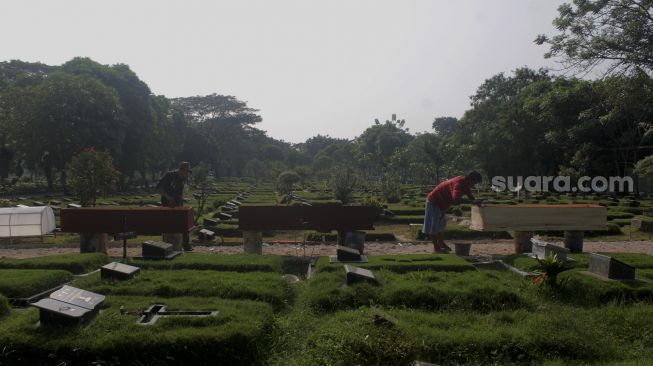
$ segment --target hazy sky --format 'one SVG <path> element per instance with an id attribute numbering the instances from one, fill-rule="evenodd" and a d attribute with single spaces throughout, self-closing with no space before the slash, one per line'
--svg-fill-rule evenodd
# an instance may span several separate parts
<path id="1" fill-rule="evenodd" d="M 15 59 L 58 65 L 76 56 L 85 56 L 104 64 L 125 63 L 157 94 L 175 97 L 216 93 L 233 95 L 259 110 L 264 120 L 257 126 L 273 137 L 297 143 L 318 134 L 350 138 L 357 136 L 377 118 L 385 121 L 395 112 L 413 132 L 428 131 L 435 116 L 461 117 L 469 105 L 469 97 L 484 80 L 495 74 L 527 65 L 534 68 L 555 64 L 542 58 L 546 48 L 532 43 L 539 33 L 554 34 L 552 21 L 562 0 L 369 0 L 273 0 L 185 1 L 0 0 L 0 61 Z"/>

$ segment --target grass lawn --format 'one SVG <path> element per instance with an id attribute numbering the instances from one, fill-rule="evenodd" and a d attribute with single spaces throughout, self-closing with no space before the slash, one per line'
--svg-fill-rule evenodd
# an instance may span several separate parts
<path id="1" fill-rule="evenodd" d="M 83 254 L 69 254 L 55 255 L 22 259 L 4 258 L 0 258 L 0 268 L 9 269 L 59 269 L 68 271 L 77 274 L 86 273 L 97 269 L 103 265 L 110 262 L 109 257 L 101 253 L 85 253 Z"/>
<path id="2" fill-rule="evenodd" d="M 268 351 L 268 333 L 273 324 L 272 309 L 268 304 L 258 302 L 186 297 L 172 298 L 108 296 L 101 312 L 87 327 L 37 327 L 38 310 L 33 308 L 23 311 L 15 311 L 0 320 L 0 342 L 4 347 L 0 357 L 0 364 L 90 364 L 94 362 L 101 364 L 130 364 L 134 365 L 149 364 L 208 364 L 249 365 L 262 359 Z M 119 310 L 122 305 L 128 309 L 144 309 L 155 303 L 165 304 L 169 310 L 220 310 L 219 316 L 200 318 L 181 317 L 175 318 L 163 318 L 151 326 L 137 325 L 137 315 L 121 315 Z"/>
<path id="3" fill-rule="evenodd" d="M 244 272 L 283 272 L 283 260 L 282 256 L 270 255 L 239 254 L 231 255 L 205 254 L 190 253 L 185 253 L 170 260 L 132 260 L 130 264 L 146 269 L 157 269 L 161 270 L 168 269 L 190 269 L 223 271 Z"/>
<path id="4" fill-rule="evenodd" d="M 0 293 L 10 298 L 25 298 L 30 297 L 42 292 L 63 284 L 72 280 L 73 276 L 70 272 L 62 270 L 19 269 L 0 269 Z"/>
<path id="5" fill-rule="evenodd" d="M 219 272 L 208 270 L 179 270 L 171 271 L 145 270 L 132 279 L 126 281 L 102 280 L 99 273 L 77 279 L 73 284 L 74 286 L 106 295 L 154 296 L 167 298 L 188 296 L 195 297 L 215 297 L 229 299 L 244 299 L 268 302 L 278 309 L 288 305 L 292 299 L 292 293 L 288 284 L 278 273 L 256 272 L 241 273 L 235 272 Z"/>
<path id="6" fill-rule="evenodd" d="M 356 266 L 373 270 L 381 269 L 385 269 L 396 272 L 403 272 L 431 270 L 436 271 L 466 271 L 475 270 L 475 267 L 460 257 L 452 254 L 408 254 L 410 255 L 387 256 L 368 256 L 369 263 L 349 263 Z M 316 264 L 314 269 L 318 272 L 323 271 L 338 271 L 342 270 L 342 263 L 330 263 L 329 257 L 320 257 Z"/>

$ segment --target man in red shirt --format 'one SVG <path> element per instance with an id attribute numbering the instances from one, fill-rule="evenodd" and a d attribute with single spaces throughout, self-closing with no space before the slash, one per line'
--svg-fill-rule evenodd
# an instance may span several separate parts
<path id="1" fill-rule="evenodd" d="M 480 205 L 480 201 L 476 201 L 471 190 L 474 186 L 482 181 L 482 176 L 477 171 L 472 171 L 466 176 L 459 176 L 446 180 L 435 187 L 429 194 L 426 201 L 425 206 L 424 224 L 422 229 L 423 233 L 430 235 L 433 243 L 434 252 L 446 252 L 452 250 L 444 242 L 444 237 L 443 233 L 446 226 L 446 219 L 445 212 L 454 204 L 458 204 L 465 194 L 475 204 Z"/>

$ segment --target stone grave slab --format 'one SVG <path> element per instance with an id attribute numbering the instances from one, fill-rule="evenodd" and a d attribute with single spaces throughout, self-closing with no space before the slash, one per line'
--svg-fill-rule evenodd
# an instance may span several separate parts
<path id="1" fill-rule="evenodd" d="M 50 200 L 50 204 L 53 205 L 61 205 L 62 202 L 58 200 Z"/>
<path id="2" fill-rule="evenodd" d="M 373 284 L 377 284 L 378 283 L 372 271 L 363 268 L 357 267 L 351 265 L 345 264 L 344 267 L 346 274 L 346 284 L 351 285 L 357 283 L 365 282 Z"/>
<path id="3" fill-rule="evenodd" d="M 565 248 L 557 245 L 533 238 L 531 238 L 532 248 L 532 256 L 538 259 L 543 260 L 547 258 L 548 256 L 555 255 L 559 261 L 567 261 L 567 256 L 570 252 L 569 248 Z"/>
<path id="4" fill-rule="evenodd" d="M 198 234 L 199 239 L 203 240 L 204 241 L 211 241 L 215 238 L 215 234 L 213 231 L 206 229 L 201 229 Z"/>
<path id="5" fill-rule="evenodd" d="M 204 218 L 203 221 L 203 225 L 206 226 L 215 226 L 218 224 L 218 220 L 216 219 L 208 218 Z"/>
<path id="6" fill-rule="evenodd" d="M 69 208 L 81 208 L 82 206 L 78 204 L 72 203 L 68 203 L 67 206 Z"/>
<path id="7" fill-rule="evenodd" d="M 241 206 L 243 204 L 239 201 L 234 199 L 235 200 L 230 200 L 230 202 L 237 206 Z"/>
<path id="8" fill-rule="evenodd" d="M 105 296 L 70 286 L 65 285 L 60 289 L 50 294 L 49 298 L 42 299 L 31 305 L 39 309 L 40 315 L 40 321 L 42 325 L 54 325 L 58 326 L 65 325 L 75 325 L 87 322 L 93 318 L 98 312 L 98 306 L 105 300 Z"/>
<path id="9" fill-rule="evenodd" d="M 23 208 L 29 208 L 30 206 L 25 205 L 21 204 L 17 204 L 16 207 Z"/>
<path id="10" fill-rule="evenodd" d="M 232 215 L 227 213 L 221 212 L 220 212 L 217 214 L 219 219 L 224 220 L 228 220 L 232 219 Z"/>
<path id="11" fill-rule="evenodd" d="M 616 259 L 611 257 L 595 253 L 590 253 L 589 258 L 589 272 L 605 278 L 617 280 L 635 280 L 635 269 L 634 267 Z"/>
<path id="12" fill-rule="evenodd" d="M 113 262 L 108 264 L 101 267 L 101 279 L 108 279 L 127 280 L 132 278 L 140 272 L 140 268 L 133 266 L 117 262 Z"/>
<path id="13" fill-rule="evenodd" d="M 189 310 L 167 311 L 165 305 L 161 304 L 154 304 L 146 310 L 141 312 L 135 311 L 128 311 L 121 307 L 120 311 L 122 315 L 141 315 L 137 321 L 137 324 L 144 325 L 152 325 L 156 323 L 156 321 L 162 317 L 179 316 L 201 317 L 216 316 L 220 313 L 216 310 L 205 310 L 195 311 Z"/>
<path id="14" fill-rule="evenodd" d="M 32 204 L 34 206 L 46 206 L 44 202 L 38 201 L 33 201 Z"/>
<path id="15" fill-rule="evenodd" d="M 143 259 L 171 259 L 182 253 L 179 251 L 174 251 L 173 244 L 168 243 L 159 241 L 146 241 L 142 243 L 142 256 L 136 258 Z"/>
<path id="16" fill-rule="evenodd" d="M 341 262 L 358 262 L 363 263 L 368 262 L 367 257 L 363 255 L 356 249 L 338 245 L 336 247 L 336 256 L 330 256 L 330 263 Z"/>

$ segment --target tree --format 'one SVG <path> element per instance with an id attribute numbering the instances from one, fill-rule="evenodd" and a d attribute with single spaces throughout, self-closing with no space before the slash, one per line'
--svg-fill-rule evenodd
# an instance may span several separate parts
<path id="1" fill-rule="evenodd" d="M 194 196 L 198 201 L 198 206 L 194 221 L 196 225 L 203 212 L 204 208 L 209 195 L 210 186 L 213 179 L 209 165 L 205 163 L 201 163 L 193 168 L 190 178 L 191 185 L 198 191 Z"/>
<path id="2" fill-rule="evenodd" d="M 92 148 L 87 148 L 80 153 L 74 156 L 66 166 L 68 172 L 70 187 L 80 199 L 80 203 L 84 206 L 95 206 L 97 197 L 108 193 L 115 185 L 118 174 L 113 165 L 113 160 L 111 156 L 108 152 L 98 151 Z"/>
<path id="3" fill-rule="evenodd" d="M 334 192 L 335 197 L 344 204 L 350 203 L 354 191 L 359 179 L 352 167 L 348 165 L 342 165 L 333 168 L 331 174 L 329 181 L 329 185 Z"/>
<path id="4" fill-rule="evenodd" d="M 408 129 L 404 127 L 406 120 L 398 120 L 393 113 L 392 119 L 382 123 L 375 119 L 375 124 L 365 130 L 355 141 L 357 152 L 357 157 L 362 166 L 366 167 L 370 175 L 375 176 L 379 176 L 383 170 L 387 167 L 393 154 L 400 149 L 406 146 L 413 138 Z"/>
<path id="5" fill-rule="evenodd" d="M 456 117 L 436 117 L 433 122 L 432 126 L 434 131 L 437 136 L 446 137 L 451 135 L 454 131 L 458 121 Z"/>
<path id="6" fill-rule="evenodd" d="M 653 155 L 651 155 L 637 162 L 635 166 L 635 173 L 643 177 L 644 176 L 653 174 Z"/>
<path id="7" fill-rule="evenodd" d="M 293 171 L 290 170 L 282 172 L 278 177 L 277 180 L 277 188 L 280 193 L 286 197 L 291 195 L 294 189 L 294 185 L 300 181 L 299 175 Z"/>
<path id="8" fill-rule="evenodd" d="M 607 63 L 607 73 L 623 73 L 639 68 L 649 72 L 653 71 L 653 3 L 649 0 L 573 0 L 573 4 L 563 4 L 558 8 L 559 16 L 552 22 L 560 33 L 552 37 L 540 34 L 535 41 L 539 45 L 546 44 L 551 46 L 544 58 L 560 57 L 562 64 L 565 68 L 588 73 L 601 64 Z"/>

